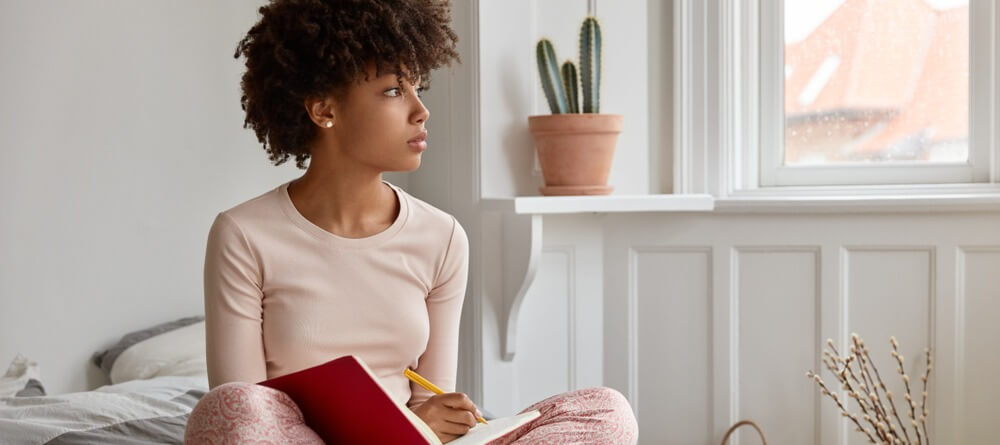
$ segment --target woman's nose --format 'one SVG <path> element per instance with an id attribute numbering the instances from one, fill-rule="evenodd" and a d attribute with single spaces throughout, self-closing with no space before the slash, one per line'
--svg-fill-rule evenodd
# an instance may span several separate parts
<path id="1" fill-rule="evenodd" d="M 414 114 L 414 119 L 415 123 L 422 124 L 426 122 L 429 117 L 429 111 L 423 104 L 421 100 L 417 97 L 416 102 L 417 106 L 417 110 Z"/>

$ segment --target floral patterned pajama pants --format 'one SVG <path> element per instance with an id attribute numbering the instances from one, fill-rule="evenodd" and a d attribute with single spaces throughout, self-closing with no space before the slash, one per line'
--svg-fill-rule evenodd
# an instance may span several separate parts
<path id="1" fill-rule="evenodd" d="M 317 445 L 323 443 L 313 430 L 304 424 L 301 411 L 285 393 L 259 385 L 232 381 L 214 388 L 200 400 L 189 417 L 185 433 L 185 445 L 258 444 L 286 444 Z M 488 445 L 555 445 L 572 444 L 633 445 L 637 442 L 638 428 L 632 410 L 624 396 L 612 389 L 604 387 L 594 387 L 558 394 L 538 402 L 521 411 L 540 410 L 541 416 L 494 441 Z"/>

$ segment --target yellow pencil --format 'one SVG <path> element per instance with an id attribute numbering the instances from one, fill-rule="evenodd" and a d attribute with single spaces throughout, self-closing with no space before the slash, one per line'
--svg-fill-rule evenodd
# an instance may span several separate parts
<path id="1" fill-rule="evenodd" d="M 442 394 L 444 391 L 439 388 L 435 385 L 427 380 L 423 377 L 408 368 L 404 369 L 404 375 L 414 382 L 418 384 L 424 388 L 436 394 Z M 481 416 L 477 416 L 477 421 L 478 421 L 484 424 L 489 424 Z"/>

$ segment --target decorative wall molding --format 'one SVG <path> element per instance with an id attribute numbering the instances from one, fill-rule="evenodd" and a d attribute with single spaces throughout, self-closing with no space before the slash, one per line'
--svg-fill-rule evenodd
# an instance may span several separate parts
<path id="1" fill-rule="evenodd" d="M 567 376 L 567 387 L 571 389 L 577 388 L 577 372 L 578 338 L 577 331 L 578 327 L 576 310 L 577 304 L 576 284 L 577 278 L 576 249 L 575 245 L 548 245 L 543 250 L 543 254 L 555 254 L 564 256 L 567 264 L 566 284 L 567 294 L 567 332 L 568 342 L 566 346 L 568 351 Z"/>
<path id="2" fill-rule="evenodd" d="M 993 437 L 992 426 L 981 422 L 968 429 L 968 419 L 978 420 L 975 415 L 977 411 L 968 409 L 969 402 L 967 392 L 968 386 L 981 386 L 984 391 L 992 391 L 995 396 L 999 392 L 989 385 L 982 386 L 983 382 L 968 380 L 969 361 L 982 356 L 975 351 L 968 351 L 967 342 L 978 337 L 990 337 L 988 333 L 970 332 L 966 323 L 969 299 L 968 290 L 968 264 L 970 256 L 991 254 L 1000 257 L 1000 245 L 959 245 L 954 248 L 955 262 L 954 272 L 955 276 L 954 284 L 955 298 L 954 304 L 955 316 L 954 363 L 952 367 L 953 383 L 949 388 L 953 394 L 954 402 L 951 412 L 952 420 L 949 430 L 953 432 L 946 437 L 952 437 L 951 443 L 974 443 Z M 994 359 L 989 365 L 994 369 L 1000 369 Z M 989 280 L 995 282 L 995 274 Z M 972 369 L 977 369 L 974 363 Z M 1000 332 L 1000 328 L 994 331 Z"/>
<path id="3" fill-rule="evenodd" d="M 811 254 L 814 262 L 812 270 L 814 282 L 813 289 L 813 331 L 812 343 L 818 352 L 824 343 L 821 332 L 823 300 L 822 283 L 822 247 L 818 245 L 762 245 L 738 245 L 729 249 L 730 275 L 730 314 L 727 332 L 714 331 L 716 335 L 729 335 L 731 345 L 728 366 L 731 377 L 730 382 L 730 406 L 728 423 L 732 424 L 743 418 L 754 417 L 741 412 L 741 374 L 739 365 L 744 356 L 741 337 L 741 307 L 744 303 L 741 297 L 741 261 L 744 256 L 754 254 Z M 813 403 L 814 410 L 812 442 L 819 443 L 821 436 L 821 400 L 818 393 L 813 393 Z M 820 354 L 816 353 L 813 358 L 812 369 L 817 370 L 823 369 Z M 781 314 L 775 313 L 775 317 L 780 318 Z M 738 439 L 733 443 L 738 445 Z"/>
<path id="4" fill-rule="evenodd" d="M 635 245 L 627 248 L 628 263 L 627 268 L 627 303 L 626 307 L 627 317 L 628 335 L 626 343 L 627 347 L 628 368 L 628 387 L 626 395 L 632 405 L 637 417 L 639 413 L 638 405 L 640 398 L 638 386 L 639 381 L 638 372 L 639 353 L 638 328 L 639 284 L 638 269 L 640 257 L 645 254 L 697 253 L 705 255 L 708 263 L 706 267 L 709 272 L 709 280 L 706 284 L 711 295 L 712 285 L 711 281 L 712 269 L 712 248 L 708 246 L 666 246 L 651 244 L 647 245 Z"/>
<path id="5" fill-rule="evenodd" d="M 811 382 L 801 376 L 807 369 L 822 370 L 819 360 L 827 337 L 843 347 L 854 330 L 864 337 L 890 386 L 900 383 L 888 352 L 888 335 L 898 336 L 911 380 L 918 382 L 923 370 L 923 346 L 933 347 L 936 365 L 930 383 L 931 429 L 935 442 L 978 443 L 991 421 L 978 414 L 991 387 L 984 370 L 1000 369 L 1000 358 L 980 352 L 999 331 L 985 316 L 999 306 L 987 295 L 1000 295 L 993 282 L 1000 259 L 1000 231 L 994 230 L 997 213 L 805 215 L 708 213 L 686 214 L 616 215 L 605 219 L 606 294 L 628 291 L 627 309 L 605 304 L 608 329 L 606 376 L 629 398 L 650 443 L 680 434 L 663 417 L 680 403 L 712 401 L 710 430 L 681 440 L 712 443 L 721 439 L 715 436 L 737 420 L 748 417 L 775 422 L 772 415 L 797 426 L 777 430 L 790 443 L 842 444 L 854 436 L 830 401 L 822 399 Z M 663 320 L 689 314 L 702 304 L 703 285 L 673 281 L 684 280 L 685 272 L 672 271 L 668 278 L 656 275 L 654 264 L 694 264 L 690 258 L 643 256 L 647 253 L 681 253 L 704 252 L 711 259 L 711 318 L 704 321 L 711 332 L 711 386 L 703 392 L 699 383 L 679 389 L 671 382 L 685 379 L 685 368 L 702 369 L 701 363 L 688 364 L 661 378 L 652 379 L 641 363 L 663 363 L 666 346 L 658 343 L 666 337 L 647 338 L 642 320 Z M 808 411 L 787 412 L 787 405 L 770 399 L 757 384 L 765 384 L 770 372 L 788 375 L 770 383 L 775 390 L 794 395 L 796 406 L 808 406 Z M 651 300 L 663 297 L 656 289 L 665 278 L 671 280 L 671 298 L 696 299 L 680 303 L 685 314 L 657 312 L 679 307 Z M 794 347 L 794 354 L 761 351 L 773 340 Z M 704 417 L 699 404 L 689 416 L 695 431 Z M 690 279 L 701 284 L 702 267 L 692 268 Z M 780 337 L 790 316 L 796 317 L 786 337 Z M 980 317 L 970 325 L 966 317 Z M 647 271 L 636 273 L 644 263 Z"/>

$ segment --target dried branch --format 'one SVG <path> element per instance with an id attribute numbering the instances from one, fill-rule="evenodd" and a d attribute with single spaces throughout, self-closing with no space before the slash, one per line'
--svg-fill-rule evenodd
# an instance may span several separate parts
<path id="1" fill-rule="evenodd" d="M 893 347 L 892 356 L 897 359 L 898 367 L 897 371 L 898 371 L 903 381 L 906 392 L 904 397 L 910 409 L 909 415 L 915 432 L 917 445 L 921 445 L 923 443 L 916 419 L 915 410 L 916 404 L 912 399 L 909 381 L 910 381 L 909 376 L 906 374 L 904 366 L 904 357 L 898 353 L 898 343 L 893 336 L 890 341 L 891 341 Z"/>
<path id="2" fill-rule="evenodd" d="M 827 388 L 821 377 L 809 370 L 806 375 L 807 377 L 813 379 L 818 384 L 821 389 L 822 394 L 830 396 L 841 410 L 843 416 L 850 418 L 854 422 L 858 429 L 858 431 L 861 431 L 865 433 L 871 443 L 877 443 L 870 433 L 870 430 L 864 430 L 861 424 L 858 422 L 856 414 L 850 414 L 848 411 L 840 401 L 838 396 Z"/>
<path id="3" fill-rule="evenodd" d="M 892 395 L 882 380 L 877 368 L 873 367 L 877 378 L 882 389 L 891 406 L 893 415 L 904 435 L 907 443 L 911 441 L 906 427 L 903 423 L 899 415 Z M 890 344 L 896 344 L 896 340 L 895 337 L 890 337 Z M 870 361 L 870 357 L 866 352 L 866 358 Z"/>
<path id="4" fill-rule="evenodd" d="M 852 334 L 850 353 L 842 357 L 831 339 L 826 340 L 830 351 L 824 350 L 822 362 L 838 381 L 848 396 L 856 400 L 864 422 L 872 427 L 866 428 L 857 414 L 849 411 L 849 404 L 841 400 L 838 393 L 830 391 L 820 376 L 811 371 L 807 372 L 807 377 L 815 381 L 823 394 L 832 398 L 840 410 L 842 416 L 851 419 L 857 431 L 863 433 L 870 443 L 931 445 L 927 430 L 929 377 L 932 370 L 932 359 L 930 349 L 925 349 L 927 364 L 925 372 L 921 379 L 923 383 L 919 416 L 908 376 L 905 371 L 903 357 L 898 351 L 898 342 L 891 336 L 892 356 L 897 360 L 898 370 L 906 390 L 904 397 L 909 406 L 910 425 L 903 423 L 896 406 L 893 394 L 887 387 L 870 356 L 869 350 L 862 339 L 856 334 Z M 916 438 L 914 443 L 907 430 L 911 424 Z"/>

